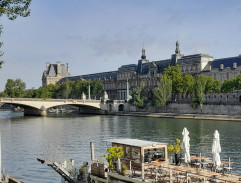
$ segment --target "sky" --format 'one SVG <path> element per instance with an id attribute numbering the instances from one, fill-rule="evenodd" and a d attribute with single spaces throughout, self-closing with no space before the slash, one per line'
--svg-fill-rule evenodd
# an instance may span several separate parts
<path id="1" fill-rule="evenodd" d="M 186 0 L 174 0 L 170 1 L 162 0 L 32 0 L 31 7 L 31 15 L 26 18 L 19 17 L 13 21 L 8 20 L 5 15 L 1 17 L 0 22 L 3 26 L 3 33 L 1 39 L 4 43 L 2 50 L 4 53 L 3 61 L 5 62 L 0 70 L 0 91 L 4 90 L 7 79 L 15 79 L 19 78 L 26 83 L 27 88 L 39 88 L 42 84 L 42 74 L 46 68 L 46 62 L 55 63 L 60 60 L 63 63 L 69 63 L 71 76 L 111 71 L 117 70 L 121 65 L 132 64 L 136 64 L 141 56 L 141 51 L 144 45 L 146 52 L 147 60 L 154 61 L 165 59 L 170 59 L 175 50 L 175 44 L 177 39 L 179 40 L 181 53 L 187 55 L 202 53 L 208 54 L 216 58 L 221 58 L 238 56 L 241 52 L 241 0 L 204 0 L 200 1 Z"/>

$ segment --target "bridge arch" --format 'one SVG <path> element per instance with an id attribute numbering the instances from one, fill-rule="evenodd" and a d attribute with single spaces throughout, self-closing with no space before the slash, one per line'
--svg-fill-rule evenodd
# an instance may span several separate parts
<path id="1" fill-rule="evenodd" d="M 120 104 L 118 107 L 118 111 L 120 112 L 124 111 L 124 104 Z"/>
<path id="2" fill-rule="evenodd" d="M 24 98 L 1 98 L 0 101 L 0 103 L 4 103 L 9 104 L 16 106 L 20 106 L 20 107 L 24 108 L 24 115 L 38 115 L 45 116 L 47 113 L 47 109 L 58 106 L 69 105 L 81 107 L 85 112 L 88 111 L 95 113 L 96 112 L 100 111 L 100 107 L 101 101 L 99 100 L 83 100 L 63 99 L 36 99 L 30 98 L 32 99 Z"/>

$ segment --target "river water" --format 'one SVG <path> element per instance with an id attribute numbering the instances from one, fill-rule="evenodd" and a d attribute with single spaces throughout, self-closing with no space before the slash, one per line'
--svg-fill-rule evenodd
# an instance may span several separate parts
<path id="1" fill-rule="evenodd" d="M 24 117 L 23 113 L 19 113 L 8 111 L 0 111 L 0 128 L 2 136 L 2 167 L 5 168 L 6 172 L 26 183 L 55 183 L 60 182 L 60 176 L 44 164 L 39 163 L 35 158 L 44 156 L 46 146 L 48 143 L 59 146 L 64 152 L 81 164 L 86 161 L 90 161 L 90 141 L 95 141 L 95 156 L 103 156 L 107 147 L 103 140 L 113 138 L 134 138 L 169 143 L 174 142 L 176 138 L 182 138 L 181 132 L 186 126 L 190 133 L 190 137 L 191 153 L 202 153 L 203 156 L 211 157 L 211 150 L 213 134 L 216 129 L 219 131 L 222 151 L 221 154 L 221 160 L 227 160 L 229 156 L 234 163 L 233 168 L 235 172 L 241 173 L 241 123 L 237 122 L 208 120 L 200 120 L 182 119 L 160 118 L 137 117 L 129 116 L 107 116 L 109 115 L 91 116 L 86 115 L 80 116 L 62 116 L 40 117 Z"/>

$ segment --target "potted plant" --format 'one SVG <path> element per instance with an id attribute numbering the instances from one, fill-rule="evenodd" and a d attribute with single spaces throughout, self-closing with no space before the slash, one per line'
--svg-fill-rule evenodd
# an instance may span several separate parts
<path id="1" fill-rule="evenodd" d="M 106 154 L 104 155 L 109 165 L 109 167 L 110 171 L 114 172 L 118 170 L 117 169 L 116 164 L 118 159 L 123 156 L 124 152 L 122 151 L 122 147 L 114 146 L 115 147 L 111 147 L 107 149 L 108 154 Z"/>
<path id="2" fill-rule="evenodd" d="M 128 171 L 128 169 L 126 165 L 122 163 L 122 173 L 124 176 L 127 175 Z"/>
<path id="3" fill-rule="evenodd" d="M 168 153 L 173 153 L 175 156 L 175 164 L 178 165 L 179 163 L 179 157 L 178 156 L 180 155 L 181 147 L 180 139 L 176 139 L 176 143 L 172 144 L 171 143 L 168 147 Z"/>

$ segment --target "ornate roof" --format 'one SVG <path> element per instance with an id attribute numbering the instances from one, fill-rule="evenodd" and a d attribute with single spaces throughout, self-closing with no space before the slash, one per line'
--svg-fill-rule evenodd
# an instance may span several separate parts
<path id="1" fill-rule="evenodd" d="M 216 59 L 211 62 L 212 69 L 215 68 L 220 68 L 220 65 L 223 64 L 225 69 L 227 67 L 233 68 L 233 63 L 236 62 L 237 64 L 237 66 L 241 66 L 241 56 L 236 56 L 238 57 L 230 57 L 226 58 Z"/>

